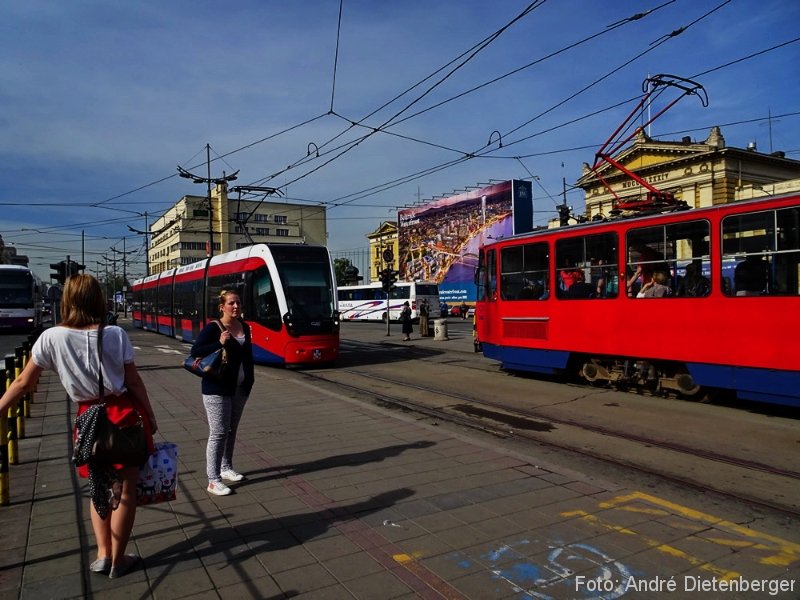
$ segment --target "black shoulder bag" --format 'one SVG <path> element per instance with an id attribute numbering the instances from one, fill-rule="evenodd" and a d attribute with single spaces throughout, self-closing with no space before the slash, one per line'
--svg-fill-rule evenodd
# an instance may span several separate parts
<path id="1" fill-rule="evenodd" d="M 149 456 L 145 434 L 141 416 L 135 425 L 120 427 L 111 422 L 107 414 L 104 399 L 104 384 L 102 370 L 102 337 L 103 329 L 102 324 L 98 329 L 99 387 L 99 402 L 101 411 L 97 416 L 95 435 L 95 442 L 92 447 L 92 456 L 96 463 L 110 465 L 117 464 L 139 467 L 144 464 Z"/>

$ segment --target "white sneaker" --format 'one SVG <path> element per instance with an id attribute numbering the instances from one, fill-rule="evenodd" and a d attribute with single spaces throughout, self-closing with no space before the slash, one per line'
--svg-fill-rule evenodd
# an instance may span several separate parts
<path id="1" fill-rule="evenodd" d="M 226 485 L 221 481 L 219 482 L 209 482 L 207 490 L 209 493 L 220 496 L 225 496 L 231 494 L 232 490 Z"/>
<path id="2" fill-rule="evenodd" d="M 238 482 L 244 480 L 245 476 L 231 469 L 221 470 L 221 477 L 226 480 L 233 482 Z"/>

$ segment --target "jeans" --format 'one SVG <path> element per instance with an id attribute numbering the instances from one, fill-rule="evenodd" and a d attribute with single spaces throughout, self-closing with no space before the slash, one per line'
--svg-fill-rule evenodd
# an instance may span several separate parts
<path id="1" fill-rule="evenodd" d="M 233 470 L 233 457 L 236 434 L 238 427 L 248 395 L 244 393 L 242 389 L 238 387 L 234 396 L 202 395 L 209 425 L 209 435 L 207 447 L 207 474 L 209 482 L 217 482 L 221 481 L 220 471 L 225 470 Z"/>

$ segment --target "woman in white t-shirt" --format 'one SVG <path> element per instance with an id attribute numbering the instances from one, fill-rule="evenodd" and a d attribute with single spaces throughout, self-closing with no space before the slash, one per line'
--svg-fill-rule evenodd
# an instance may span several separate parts
<path id="1" fill-rule="evenodd" d="M 4 414 L 7 407 L 33 389 L 44 369 L 54 369 L 72 401 L 77 403 L 78 416 L 97 403 L 99 396 L 99 380 L 98 329 L 104 322 L 106 311 L 102 290 L 96 279 L 89 275 L 74 275 L 67 280 L 61 303 L 62 320 L 60 326 L 49 328 L 33 344 L 31 359 L 0 400 L 0 414 Z M 123 576 L 140 560 L 138 556 L 124 554 L 134 524 L 137 500 L 136 484 L 139 467 L 125 467 L 118 465 L 103 472 L 91 462 L 78 468 L 81 477 L 90 477 L 91 498 L 90 503 L 91 520 L 98 547 L 97 559 L 90 564 L 90 572 L 107 573 L 112 578 Z M 102 364 L 104 400 L 109 421 L 122 426 L 135 424 L 141 416 L 150 450 L 153 451 L 152 434 L 157 428 L 156 420 L 143 382 L 135 366 L 133 348 L 125 331 L 115 326 L 102 327 Z M 108 485 L 107 489 L 98 489 L 98 481 Z"/>

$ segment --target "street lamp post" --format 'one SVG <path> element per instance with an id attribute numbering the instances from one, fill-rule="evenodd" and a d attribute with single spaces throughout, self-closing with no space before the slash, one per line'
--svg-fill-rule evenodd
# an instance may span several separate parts
<path id="1" fill-rule="evenodd" d="M 207 165 L 207 177 L 200 177 L 179 166 L 177 168 L 180 177 L 189 179 L 198 184 L 207 183 L 208 226 L 209 242 L 208 257 L 213 256 L 213 218 L 211 189 L 211 184 L 220 185 L 224 183 L 236 180 L 239 172 L 238 169 L 235 173 L 226 176 L 223 171 L 223 177 L 212 179 L 210 167 L 210 145 L 206 143 Z"/>

